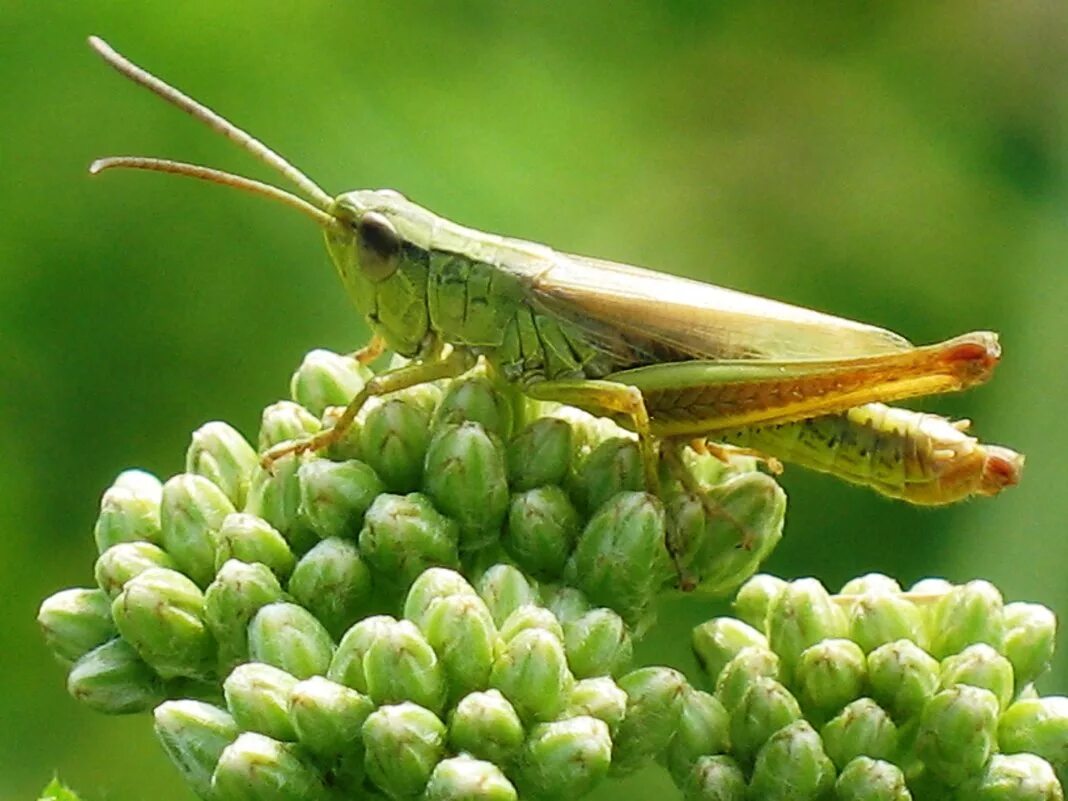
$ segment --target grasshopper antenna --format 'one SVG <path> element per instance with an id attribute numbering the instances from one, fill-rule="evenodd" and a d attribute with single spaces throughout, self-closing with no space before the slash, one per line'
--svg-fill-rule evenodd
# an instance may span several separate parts
<path id="1" fill-rule="evenodd" d="M 285 177 L 307 197 L 310 203 L 281 189 L 250 179 L 205 167 L 166 160 L 135 157 L 122 157 L 103 159 L 94 162 L 89 171 L 94 174 L 106 169 L 123 167 L 172 173 L 226 185 L 281 200 L 307 214 L 312 208 L 322 217 L 315 217 L 320 224 L 326 224 L 323 218 L 334 219 L 327 211 L 333 202 L 331 197 L 302 172 L 273 150 L 217 113 L 129 61 L 96 36 L 89 36 L 89 44 L 107 63 L 124 76 L 147 89 L 229 139 L 259 160 Z"/>
<path id="2" fill-rule="evenodd" d="M 244 191 L 280 201 L 310 217 L 323 228 L 338 225 L 336 218 L 293 193 L 253 179 L 210 168 L 188 163 L 156 158 L 122 156 L 124 157 L 109 157 L 96 160 L 90 165 L 89 172 L 94 175 L 112 168 L 124 168 L 145 170 L 180 175 L 236 188 Z"/>

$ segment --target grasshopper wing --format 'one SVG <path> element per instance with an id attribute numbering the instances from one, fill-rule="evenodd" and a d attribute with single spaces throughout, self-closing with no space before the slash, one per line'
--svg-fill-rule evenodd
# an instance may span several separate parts
<path id="1" fill-rule="evenodd" d="M 913 347 L 907 340 L 888 330 L 716 286 L 640 268 L 577 255 L 554 253 L 551 265 L 527 276 L 535 302 L 549 313 L 568 320 L 586 332 L 597 345 L 624 360 L 651 358 L 759 360 L 796 360 L 857 357 L 905 351 Z"/>

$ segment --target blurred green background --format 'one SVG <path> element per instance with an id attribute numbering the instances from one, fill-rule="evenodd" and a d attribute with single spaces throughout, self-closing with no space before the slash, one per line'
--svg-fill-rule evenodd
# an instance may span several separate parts
<path id="1" fill-rule="evenodd" d="M 1048 2 L 752 4 L 691 1 L 632 3 L 185 2 L 164 4 L 6 2 L 1 18 L 0 323 L 4 470 L 1 475 L 0 798 L 32 798 L 55 769 L 92 799 L 189 799 L 156 747 L 146 718 L 106 719 L 73 704 L 32 620 L 41 598 L 63 587 L 91 584 L 92 530 L 99 495 L 121 469 L 135 464 L 165 477 L 180 470 L 189 432 L 208 419 L 225 419 L 252 435 L 260 408 L 284 394 L 290 372 L 313 346 L 352 350 L 367 336 L 333 276 L 316 231 L 298 214 L 233 192 L 161 176 L 115 173 L 91 181 L 85 167 L 96 156 L 128 153 L 177 157 L 264 176 L 246 155 L 105 68 L 83 43 L 92 32 L 264 138 L 331 191 L 389 186 L 462 223 L 698 278 L 892 328 L 920 342 L 982 327 L 1001 332 L 1006 357 L 993 384 L 961 397 L 931 400 L 923 408 L 974 419 L 978 434 L 1028 453 L 1025 482 L 1002 497 L 935 511 L 916 509 L 796 468 L 782 478 L 792 499 L 785 540 L 768 568 L 784 576 L 816 575 L 833 588 L 852 575 L 878 569 L 909 583 L 926 575 L 992 579 L 1010 599 L 1029 599 L 1068 612 L 1065 464 L 1068 336 L 1068 5 Z M 687 628 L 723 607 L 691 601 L 670 604 L 647 654 L 687 667 Z M 1068 647 L 1042 685 L 1046 693 L 1068 691 Z M 642 776 L 635 799 L 667 786 L 663 776 Z"/>

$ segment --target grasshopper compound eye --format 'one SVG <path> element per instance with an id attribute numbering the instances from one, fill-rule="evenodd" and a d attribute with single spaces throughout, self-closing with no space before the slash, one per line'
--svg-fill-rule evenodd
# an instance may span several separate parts
<path id="1" fill-rule="evenodd" d="M 371 280 L 377 282 L 387 279 L 397 270 L 402 244 L 395 227 L 386 217 L 377 212 L 370 211 L 363 214 L 355 224 L 357 257 L 361 271 Z"/>

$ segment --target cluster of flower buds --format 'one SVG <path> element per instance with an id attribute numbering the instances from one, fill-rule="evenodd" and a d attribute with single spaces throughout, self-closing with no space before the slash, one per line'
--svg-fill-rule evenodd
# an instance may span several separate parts
<path id="1" fill-rule="evenodd" d="M 841 801 L 968 801 L 1050 801 L 1063 798 L 1062 783 L 1068 776 L 1068 698 L 1039 696 L 1032 682 L 1050 666 L 1057 622 L 1049 608 L 1030 603 L 1004 603 L 997 589 L 983 580 L 956 586 L 929 578 L 904 591 L 890 578 L 874 574 L 851 580 L 833 597 L 815 578 L 786 582 L 764 574 L 753 577 L 739 591 L 734 603 L 737 616 L 711 619 L 693 630 L 693 647 L 713 691 L 687 707 L 670 750 L 672 773 L 693 799 L 837 799 Z"/>
<path id="2" fill-rule="evenodd" d="M 631 666 L 633 643 L 653 625 L 656 601 L 669 590 L 725 595 L 752 576 L 780 538 L 786 499 L 776 483 L 743 458 L 726 463 L 699 448 L 679 449 L 662 467 L 660 495 L 648 494 L 635 438 L 613 424 L 567 407 L 530 404 L 477 369 L 453 381 L 422 385 L 368 402 L 351 431 L 325 453 L 283 457 L 266 471 L 256 452 L 327 428 L 372 375 L 353 358 L 315 350 L 292 377 L 292 399 L 265 409 L 256 449 L 225 422 L 209 423 L 194 433 L 184 472 L 163 482 L 139 470 L 123 472 L 104 495 L 96 528 L 96 589 L 67 589 L 43 601 L 38 618 L 53 652 L 69 668 L 68 689 L 79 701 L 108 714 L 154 711 L 157 736 L 191 789 L 209 801 L 311 801 L 366 797 L 434 801 L 579 798 L 607 777 L 621 777 L 653 761 L 666 765 L 687 799 L 937 799 L 955 797 L 1001 801 L 1063 798 L 1055 775 L 1068 761 L 1068 702 L 1036 696 L 1031 683 L 1051 659 L 1055 620 L 1044 607 L 1002 603 L 990 585 L 923 585 L 903 594 L 888 580 L 858 579 L 832 600 L 816 582 L 752 578 L 737 597 L 739 619 L 715 619 L 695 630 L 695 649 L 715 692 L 696 690 L 677 669 Z"/>

